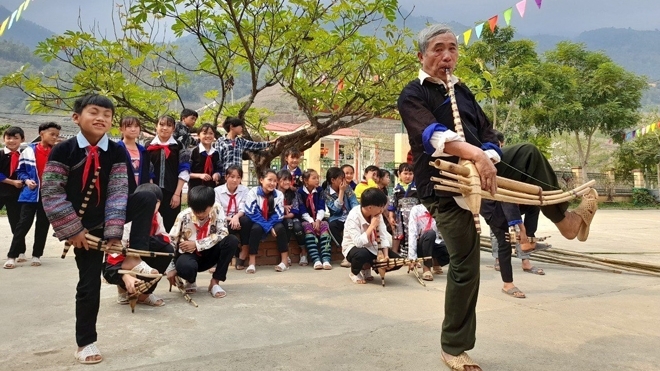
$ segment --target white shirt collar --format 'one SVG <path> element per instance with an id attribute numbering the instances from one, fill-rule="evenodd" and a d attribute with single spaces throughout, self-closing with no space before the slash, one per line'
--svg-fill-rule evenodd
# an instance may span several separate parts
<path id="1" fill-rule="evenodd" d="M 85 148 L 91 145 L 87 139 L 83 136 L 81 132 L 79 132 L 76 136 L 79 148 Z M 106 134 L 104 134 L 102 138 L 98 141 L 97 146 L 104 151 L 107 151 L 108 147 L 109 140 Z"/>
<path id="2" fill-rule="evenodd" d="M 337 193 L 329 184 L 328 186 L 329 194 L 332 195 L 337 194 Z"/>
<path id="3" fill-rule="evenodd" d="M 232 194 L 236 194 L 240 193 L 242 185 L 243 184 L 239 184 L 234 192 L 235 193 L 230 193 L 226 184 L 224 184 L 218 187 L 218 192 L 221 194 L 225 194 L 229 195 Z"/>
<path id="4" fill-rule="evenodd" d="M 204 152 L 207 152 L 207 157 L 208 156 L 210 156 L 216 151 L 214 147 L 212 145 L 211 148 L 208 152 L 207 151 L 203 144 L 200 143 L 198 146 L 198 147 L 200 154 Z"/>
<path id="5" fill-rule="evenodd" d="M 303 185 L 303 189 L 305 193 L 310 194 L 309 190 L 304 186 Z M 311 193 L 312 193 L 312 194 L 317 192 L 317 190 L 318 189 L 314 188 Z"/>
<path id="6" fill-rule="evenodd" d="M 358 210 L 357 211 L 359 221 L 361 226 L 367 225 L 367 226 L 371 223 L 367 221 L 363 215 L 362 210 L 361 212 L 361 207 L 357 207 Z"/>
<path id="7" fill-rule="evenodd" d="M 177 142 L 172 135 L 166 143 L 161 142 L 158 136 L 155 136 L 153 140 L 150 143 L 150 144 L 155 145 L 164 145 L 177 144 Z"/>
<path id="8" fill-rule="evenodd" d="M 4 147 L 4 154 L 9 154 L 13 151 L 10 150 L 6 147 Z"/>
<path id="9" fill-rule="evenodd" d="M 418 79 L 420 80 L 420 84 L 424 84 L 422 83 L 427 79 L 433 83 L 445 86 L 446 88 L 446 84 L 442 80 L 433 77 L 421 69 L 420 68 L 418 75 Z M 459 82 L 459 79 L 455 76 L 453 74 L 451 80 L 454 85 L 455 84 Z"/>

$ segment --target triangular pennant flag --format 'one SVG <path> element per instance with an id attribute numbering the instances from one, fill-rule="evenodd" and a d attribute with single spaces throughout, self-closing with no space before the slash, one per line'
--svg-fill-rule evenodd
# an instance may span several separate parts
<path id="1" fill-rule="evenodd" d="M 456 35 L 457 43 L 458 44 L 460 44 L 459 39 L 460 41 L 460 36 L 462 35 L 458 34 L 460 35 Z"/>
<path id="2" fill-rule="evenodd" d="M 480 38 L 481 34 L 482 34 L 483 28 L 485 24 L 485 22 L 480 24 L 475 27 L 475 36 L 478 38 Z"/>
<path id="3" fill-rule="evenodd" d="M 0 35 L 1 37 L 5 30 L 9 20 L 9 18 L 8 18 L 4 20 L 0 26 Z"/>
<path id="4" fill-rule="evenodd" d="M 512 12 L 512 8 L 510 8 L 506 10 L 505 9 L 504 13 L 503 13 L 506 24 L 508 27 L 510 24 L 510 23 Z"/>
<path id="5" fill-rule="evenodd" d="M 472 29 L 469 29 L 463 33 L 464 39 L 465 46 L 466 44 L 467 46 L 471 37 Z"/>
<path id="6" fill-rule="evenodd" d="M 497 24 L 498 19 L 498 15 L 495 15 L 488 20 L 490 27 L 491 32 L 493 32 L 494 34 L 495 27 Z"/>
<path id="7" fill-rule="evenodd" d="M 522 19 L 524 16 L 526 5 L 526 1 L 528 0 L 522 0 L 516 4 L 516 7 Z"/>
<path id="8" fill-rule="evenodd" d="M 541 8 L 542 0 L 535 0 L 537 5 L 539 9 Z"/>
<path id="9" fill-rule="evenodd" d="M 23 3 L 17 8 L 16 12 L 16 16 L 15 21 L 18 21 L 22 13 L 23 9 L 23 7 L 25 3 Z M 28 0 L 27 0 L 25 1 L 30 1 Z"/>
<path id="10" fill-rule="evenodd" d="M 30 0 L 27 0 L 23 3 L 22 8 L 23 6 L 23 10 L 24 12 L 27 8 L 30 2 Z"/>
<path id="11" fill-rule="evenodd" d="M 16 15 L 17 11 L 14 11 L 10 17 L 9 19 L 9 23 L 7 27 L 7 30 L 11 29 L 12 26 Z"/>

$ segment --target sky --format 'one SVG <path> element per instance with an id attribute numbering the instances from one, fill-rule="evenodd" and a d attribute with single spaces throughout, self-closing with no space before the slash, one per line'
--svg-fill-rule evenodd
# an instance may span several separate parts
<path id="1" fill-rule="evenodd" d="M 569 37 L 575 37 L 581 32 L 605 27 L 630 28 L 638 30 L 660 30 L 660 0 L 543 0 L 541 10 L 537 8 L 535 0 L 527 0 L 525 17 L 521 19 L 514 8 L 518 0 L 398 0 L 402 8 L 413 9 L 413 15 L 429 17 L 442 22 L 454 21 L 470 26 L 479 21 L 483 21 L 498 13 L 501 20 L 503 11 L 510 7 L 514 7 L 512 23 L 520 33 L 527 35 L 545 34 Z M 117 0 L 37 0 L 32 2 L 24 14 L 25 18 L 51 30 L 59 34 L 68 29 L 77 29 L 79 9 L 84 25 L 90 25 L 96 20 L 104 30 L 112 29 L 111 14 Z M 22 0 L 0 0 L 0 5 L 12 10 L 16 9 Z M 458 33 L 466 30 L 453 30 Z"/>

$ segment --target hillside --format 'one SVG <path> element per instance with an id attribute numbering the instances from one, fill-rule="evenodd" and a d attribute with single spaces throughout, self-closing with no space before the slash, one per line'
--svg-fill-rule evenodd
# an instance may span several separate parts
<path id="1" fill-rule="evenodd" d="M 55 33 L 49 30 L 23 18 L 22 17 L 19 21 L 14 23 L 11 29 L 5 31 L 1 40 L 25 45 L 32 49 L 41 41 L 49 37 Z M 0 19 L 2 21 L 11 15 L 13 10 L 11 11 L 0 5 Z"/>

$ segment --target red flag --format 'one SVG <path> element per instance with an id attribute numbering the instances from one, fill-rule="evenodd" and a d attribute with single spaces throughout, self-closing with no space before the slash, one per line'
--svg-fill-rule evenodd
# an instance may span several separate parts
<path id="1" fill-rule="evenodd" d="M 490 27 L 491 32 L 495 33 L 494 32 L 495 28 L 497 24 L 498 19 L 498 15 L 495 15 L 488 20 Z M 536 0 L 539 1 L 541 0 Z"/>

